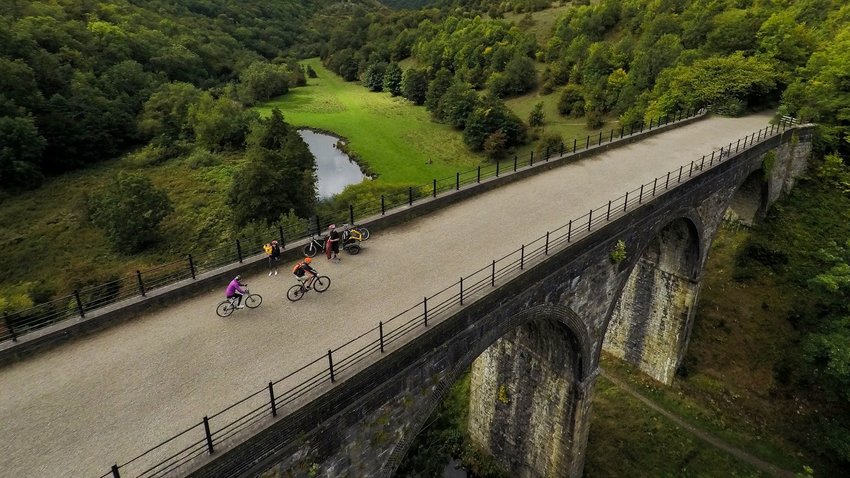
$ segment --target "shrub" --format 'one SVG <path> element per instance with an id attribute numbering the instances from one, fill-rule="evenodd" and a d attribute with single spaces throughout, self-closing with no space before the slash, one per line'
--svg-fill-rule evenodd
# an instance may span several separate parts
<path id="1" fill-rule="evenodd" d="M 112 184 L 92 195 L 88 198 L 87 205 L 90 220 L 107 235 L 115 248 L 128 252 L 137 252 L 155 240 L 158 224 L 174 210 L 167 194 L 153 185 L 146 177 L 136 174 L 128 174 L 121 172 Z"/>

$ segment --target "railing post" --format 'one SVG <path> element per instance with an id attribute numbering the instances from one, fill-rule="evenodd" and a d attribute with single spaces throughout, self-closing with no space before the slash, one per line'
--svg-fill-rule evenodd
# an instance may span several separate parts
<path id="1" fill-rule="evenodd" d="M 115 465 L 112 465 L 111 470 L 113 478 L 120 478 L 120 474 L 119 469 L 117 464 L 113 464 Z"/>
<path id="2" fill-rule="evenodd" d="M 588 221 L 587 230 L 589 231 L 591 230 L 591 226 L 592 216 L 593 209 L 590 209 L 588 217 Z"/>
<path id="3" fill-rule="evenodd" d="M 736 147 L 736 154 L 739 150 L 740 144 L 740 141 L 742 140 L 738 139 Z"/>
<path id="4" fill-rule="evenodd" d="M 758 131 L 757 141 L 760 141 L 761 139 L 761 130 Z"/>
<path id="5" fill-rule="evenodd" d="M 76 288 L 73 292 L 77 306 L 78 312 L 81 318 L 85 318 L 83 305 L 80 296 L 79 292 Z"/>
<path id="6" fill-rule="evenodd" d="M 459 186 L 460 186 L 459 182 L 460 182 L 459 178 L 460 174 L 459 172 L 456 172 L 456 190 L 459 190 Z"/>
<path id="7" fill-rule="evenodd" d="M 493 259 L 492 262 L 491 282 L 491 286 L 495 287 L 495 259 Z"/>
<path id="8" fill-rule="evenodd" d="M 437 180 L 435 179 L 433 179 L 433 197 L 436 198 L 437 196 Z"/>
<path id="9" fill-rule="evenodd" d="M 665 187 L 665 191 L 666 190 L 669 188 L 670 172 L 668 172 L 667 175 Z"/>
<path id="10" fill-rule="evenodd" d="M 209 455 L 214 453 L 212 437 L 209 424 L 209 420 L 207 416 L 203 416 L 203 422 L 204 426 L 207 445 Z"/>
<path id="11" fill-rule="evenodd" d="M 320 219 L 318 215 L 315 216 L 315 221 L 316 231 L 317 235 L 320 235 L 322 231 L 321 230 Z"/>
<path id="12" fill-rule="evenodd" d="M 652 117 L 649 125 L 649 130 L 651 131 L 653 124 L 653 120 L 654 120 Z"/>
<path id="13" fill-rule="evenodd" d="M 628 203 L 628 198 L 629 192 L 627 191 L 625 195 L 623 212 L 626 212 Z"/>
<path id="14" fill-rule="evenodd" d="M 656 193 L 657 185 L 657 178 L 654 179 L 653 188 L 652 197 L 655 197 Z"/>
<path id="15" fill-rule="evenodd" d="M 354 211 L 353 204 L 349 204 L 349 224 L 351 224 L 353 226 L 355 223 L 354 215 Z"/>
<path id="16" fill-rule="evenodd" d="M 613 201 L 609 200 L 606 214 L 606 221 L 610 221 L 611 204 L 612 202 Z"/>
<path id="17" fill-rule="evenodd" d="M 521 256 L 520 269 L 523 270 L 524 268 L 524 245 L 525 244 L 521 245 Z"/>
<path id="18" fill-rule="evenodd" d="M 546 150 L 545 161 L 548 162 L 550 153 L 550 147 L 551 146 L 547 145 Z"/>
<path id="19" fill-rule="evenodd" d="M 529 166 L 529 167 L 533 166 L 534 153 L 533 149 L 530 153 Z"/>
<path id="20" fill-rule="evenodd" d="M 498 179 L 499 175 L 500 169 L 500 164 L 498 159 L 496 159 L 496 176 Z"/>
<path id="21" fill-rule="evenodd" d="M 571 236 L 572 224 L 572 220 L 570 220 L 568 224 L 568 243 L 571 242 Z"/>
<path id="22" fill-rule="evenodd" d="M 385 197 L 382 193 L 381 198 L 381 215 L 385 215 Z"/>
<path id="23" fill-rule="evenodd" d="M 585 149 L 588 149 L 590 145 L 589 144 L 589 135 L 587 135 L 586 140 Z"/>
<path id="24" fill-rule="evenodd" d="M 327 356 L 328 356 L 329 371 L 331 383 L 335 382 L 334 368 L 332 356 L 332 350 L 328 348 L 328 352 Z"/>
<path id="25" fill-rule="evenodd" d="M 705 155 L 702 157 L 702 161 L 700 166 L 700 170 L 701 172 L 704 168 L 704 165 Z"/>
<path id="26" fill-rule="evenodd" d="M 243 263 L 243 258 L 240 240 L 237 237 L 236 242 L 237 256 L 239 263 Z"/>
<path id="27" fill-rule="evenodd" d="M 428 325 L 428 312 L 427 301 L 427 297 L 424 297 L 423 300 L 424 326 L 427 327 Z"/>
<path id="28" fill-rule="evenodd" d="M 481 179 L 481 168 L 480 164 L 477 168 L 477 183 L 480 183 Z"/>
<path id="29" fill-rule="evenodd" d="M 680 166 L 680 169 L 678 177 L 677 184 L 681 182 L 683 170 L 683 166 L 684 165 Z"/>
<path id="30" fill-rule="evenodd" d="M 408 190 L 409 196 L 409 206 L 412 206 L 413 202 L 413 198 L 412 187 L 409 187 L 409 192 Z"/>
<path id="31" fill-rule="evenodd" d="M 619 139 L 622 139 L 624 135 L 624 126 L 621 126 L 621 131 L 619 137 Z"/>
<path id="32" fill-rule="evenodd" d="M 513 167 L 513 171 L 515 172 L 517 171 L 517 167 L 518 159 L 516 153 L 514 156 Z"/>
<path id="33" fill-rule="evenodd" d="M 459 290 L 460 288 L 459 295 L 460 305 L 463 305 L 463 278 L 461 275 L 459 282 Z"/>
<path id="34" fill-rule="evenodd" d="M 564 143 L 562 142 L 560 142 L 560 151 L 559 156 L 563 156 L 564 154 Z"/>
<path id="35" fill-rule="evenodd" d="M 140 293 L 140 295 L 144 297 L 146 295 L 144 286 L 140 271 L 136 269 L 136 275 L 138 288 Z"/>
<path id="36" fill-rule="evenodd" d="M 644 128 L 644 123 L 642 120 L 642 124 L 641 122 L 639 133 L 642 133 Z"/>
<path id="37" fill-rule="evenodd" d="M 6 327 L 9 331 L 13 342 L 17 342 L 17 336 L 12 325 L 8 312 L 4 312 L 4 322 Z"/>
<path id="38" fill-rule="evenodd" d="M 713 160 L 715 155 L 715 151 L 712 151 L 712 154 L 710 160 L 710 167 L 713 163 Z M 722 156 L 722 147 L 721 149 L 721 158 Z"/>
<path id="39" fill-rule="evenodd" d="M 547 255 L 548 255 L 549 242 L 549 236 L 550 234 L 548 230 L 546 233 L 546 234 L 544 254 Z"/>
<path id="40" fill-rule="evenodd" d="M 379 337 L 380 349 L 381 353 L 384 353 L 384 342 L 383 325 L 382 321 L 379 321 Z"/>
<path id="41" fill-rule="evenodd" d="M 277 412 L 275 396 L 274 393 L 273 382 L 269 381 L 268 388 L 270 396 L 270 402 L 272 414 L 273 418 L 277 416 Z"/>
<path id="42" fill-rule="evenodd" d="M 601 145 L 602 137 L 602 131 L 600 131 L 599 133 L 598 142 L 597 140 L 597 145 Z"/>
<path id="43" fill-rule="evenodd" d="M 640 188 L 639 199 L 639 204 L 642 204 L 642 199 L 644 187 L 643 183 Z"/>
<path id="44" fill-rule="evenodd" d="M 278 227 L 279 231 L 280 241 L 280 244 L 281 248 L 285 249 L 285 239 L 284 235 L 283 228 L 280 224 Z"/>
<path id="45" fill-rule="evenodd" d="M 574 138 L 573 151 L 574 154 L 576 151 L 577 142 L 577 138 Z"/>
<path id="46" fill-rule="evenodd" d="M 610 132 L 609 144 L 611 142 L 613 142 L 613 138 L 614 130 L 613 128 Z"/>
<path id="47" fill-rule="evenodd" d="M 187 256 L 189 268 L 192 279 L 196 279 L 196 273 L 194 264 L 193 259 L 191 253 Z"/>

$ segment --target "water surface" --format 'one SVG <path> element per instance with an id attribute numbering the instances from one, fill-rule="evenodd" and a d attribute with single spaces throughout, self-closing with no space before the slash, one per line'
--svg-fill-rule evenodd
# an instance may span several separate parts
<path id="1" fill-rule="evenodd" d="M 349 156 L 338 149 L 335 144 L 340 140 L 336 137 L 306 129 L 301 129 L 297 131 L 305 141 L 316 160 L 318 185 L 318 197 L 322 199 L 330 197 L 340 192 L 348 185 L 360 183 L 366 177 L 355 162 L 351 160 Z"/>

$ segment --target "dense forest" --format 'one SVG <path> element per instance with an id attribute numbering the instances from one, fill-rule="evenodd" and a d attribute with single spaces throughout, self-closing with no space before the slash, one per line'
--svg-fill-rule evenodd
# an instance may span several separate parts
<path id="1" fill-rule="evenodd" d="M 824 192 L 821 217 L 813 213 L 802 219 L 809 230 L 830 229 L 827 239 L 809 236 L 795 242 L 795 253 L 770 244 L 787 240 L 764 232 L 742 252 L 741 271 L 782 271 L 807 300 L 790 319 L 800 331 L 800 351 L 779 365 L 776 373 L 787 387 L 821 394 L 831 413 L 812 418 L 824 455 L 842 465 L 850 464 L 850 259 L 846 231 L 829 220 L 829 208 L 845 208 L 850 187 L 850 6 L 842 0 L 613 0 L 558 2 L 543 0 L 247 0 L 236 2 L 221 0 L 10 0 L 0 3 L 0 204 L 11 205 L 22 191 L 37 189 L 51 178 L 67 176 L 121 157 L 143 168 L 160 168 L 179 157 L 200 168 L 231 160 L 238 168 L 215 172 L 228 194 L 209 211 L 187 217 L 200 226 L 180 229 L 182 236 L 204 235 L 214 242 L 231 230 L 307 218 L 316 208 L 313 156 L 279 110 L 262 119 L 253 107 L 305 84 L 310 74 L 298 61 L 317 56 L 333 72 L 375 94 L 383 92 L 427 109 L 434 121 L 450 125 L 476 155 L 498 158 L 537 138 L 540 115 L 520 118 L 505 105 L 507 99 L 525 96 L 556 98 L 560 116 L 578 118 L 592 128 L 614 120 L 627 127 L 678 110 L 710 106 L 715 113 L 734 115 L 768 107 L 818 124 L 818 165 L 812 177 Z M 109 187 L 86 193 L 82 214 L 68 221 L 89 221 L 129 260 L 158 240 L 156 226 L 176 208 L 175 201 L 152 184 L 142 171 L 121 171 Z M 68 292 L 12 282 L 0 296 L 0 311 L 14 311 Z M 530 13 L 557 6 L 558 17 L 545 40 L 531 32 L 535 23 Z M 3 224 L 3 248 L 25 248 L 42 238 L 22 237 Z M 106 273 L 92 272 L 92 280 L 104 280 Z M 165 247 L 172 256 L 188 252 Z"/>

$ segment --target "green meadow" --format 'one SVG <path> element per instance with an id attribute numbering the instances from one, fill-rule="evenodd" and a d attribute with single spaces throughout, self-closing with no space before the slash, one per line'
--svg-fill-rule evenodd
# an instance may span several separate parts
<path id="1" fill-rule="evenodd" d="M 304 61 L 317 72 L 318 78 L 308 80 L 308 86 L 293 89 L 288 93 L 257 108 L 261 114 L 268 115 L 275 106 L 282 111 L 287 122 L 297 126 L 322 130 L 343 138 L 349 149 L 380 181 L 388 183 L 427 183 L 434 179 L 453 177 L 456 172 L 473 169 L 484 161 L 483 156 L 471 152 L 465 146 L 460 132 L 447 125 L 432 122 L 429 112 L 423 107 L 414 105 L 403 98 L 369 91 L 357 82 L 346 82 L 323 67 L 318 58 Z"/>

